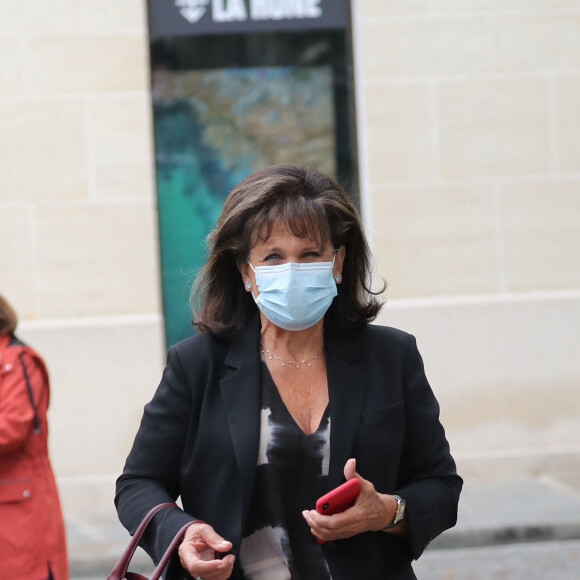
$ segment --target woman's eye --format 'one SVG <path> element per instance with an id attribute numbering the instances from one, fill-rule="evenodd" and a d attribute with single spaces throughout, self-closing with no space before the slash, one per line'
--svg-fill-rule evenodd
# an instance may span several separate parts
<path id="1" fill-rule="evenodd" d="M 281 255 L 274 253 L 271 254 L 267 255 L 264 260 L 264 261 L 275 260 L 279 260 Z"/>

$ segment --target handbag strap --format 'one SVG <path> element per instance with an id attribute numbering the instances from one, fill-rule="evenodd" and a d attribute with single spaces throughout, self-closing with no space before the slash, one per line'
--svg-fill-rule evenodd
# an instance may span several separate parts
<path id="1" fill-rule="evenodd" d="M 173 553 L 181 542 L 184 536 L 186 531 L 194 522 L 192 521 L 184 525 L 176 534 L 161 559 L 151 576 L 149 580 L 159 580 L 165 568 L 173 554 Z"/>
<path id="2" fill-rule="evenodd" d="M 132 538 L 129 544 L 113 568 L 106 580 L 122 580 L 126 578 L 129 565 L 140 540 L 147 526 L 155 514 L 162 509 L 169 506 L 175 506 L 175 503 L 167 502 L 158 505 L 151 509 L 143 519 Z M 156 567 L 150 580 L 158 580 L 177 546 L 181 541 L 186 529 L 194 522 L 188 522 L 178 531 Z"/>

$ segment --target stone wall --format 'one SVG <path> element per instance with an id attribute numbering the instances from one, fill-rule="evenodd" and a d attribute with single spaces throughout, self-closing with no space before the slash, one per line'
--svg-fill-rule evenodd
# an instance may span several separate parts
<path id="1" fill-rule="evenodd" d="M 160 303 L 147 40 L 145 5 L 141 0 L 57 0 L 34 2 L 0 1 L 0 207 L 0 290 L 13 304 L 21 319 L 20 334 L 45 356 L 51 375 L 50 445 L 55 469 L 61 478 L 120 472 L 144 405 L 158 382 L 164 359 Z"/>
<path id="2" fill-rule="evenodd" d="M 353 9 L 363 209 L 377 260 L 377 275 L 389 280 L 388 301 L 379 321 L 416 333 L 454 450 L 462 460 L 566 452 L 580 449 L 580 369 L 576 345 L 580 344 L 580 2 L 573 0 L 353 0 Z M 52 376 L 51 453 L 61 482 L 119 473 L 141 414 L 160 377 L 164 358 L 159 282 L 145 6 L 143 0 L 58 0 L 34 2 L 0 0 L 0 291 L 16 306 L 22 321 L 20 334 L 45 356 Z"/>
<path id="3" fill-rule="evenodd" d="M 580 2 L 569 0 L 436 0 L 396 1 L 365 0 L 355 14 L 361 139 L 366 179 L 366 215 L 377 259 L 377 276 L 388 279 L 388 303 L 379 320 L 416 333 L 455 450 L 463 457 L 559 452 L 563 449 L 580 450 L 580 367 L 578 360 L 580 309 Z"/>

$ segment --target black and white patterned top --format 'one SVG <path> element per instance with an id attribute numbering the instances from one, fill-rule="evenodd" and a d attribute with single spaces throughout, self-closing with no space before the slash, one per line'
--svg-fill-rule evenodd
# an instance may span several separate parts
<path id="1" fill-rule="evenodd" d="M 301 514 L 304 509 L 313 509 L 317 498 L 324 494 L 329 462 L 330 421 L 328 407 L 325 411 L 317 430 L 309 435 L 305 434 L 293 419 L 282 400 L 266 365 L 262 361 L 262 402 L 259 455 L 248 521 L 241 546 L 240 561 L 245 578 L 249 580 L 331 580 L 331 575 L 323 552 Z"/>

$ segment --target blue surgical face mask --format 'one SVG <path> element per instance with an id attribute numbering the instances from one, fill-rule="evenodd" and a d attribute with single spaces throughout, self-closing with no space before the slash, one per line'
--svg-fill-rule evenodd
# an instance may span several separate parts
<path id="1" fill-rule="evenodd" d="M 322 319 L 337 294 L 337 288 L 332 274 L 334 258 L 332 262 L 318 262 L 300 263 L 288 262 L 280 265 L 251 267 L 255 274 L 259 295 L 254 298 L 261 311 L 272 323 L 281 328 L 293 331 L 303 330 L 312 326 Z"/>

